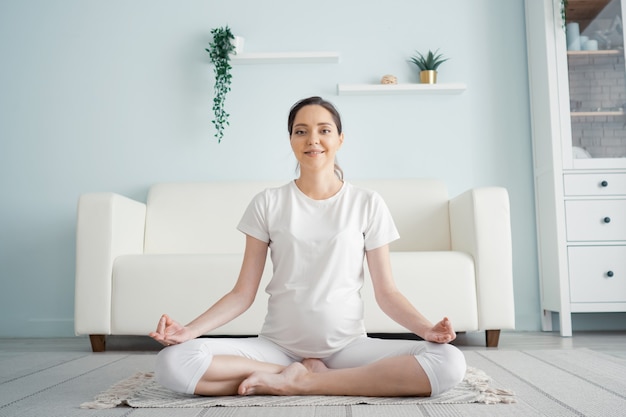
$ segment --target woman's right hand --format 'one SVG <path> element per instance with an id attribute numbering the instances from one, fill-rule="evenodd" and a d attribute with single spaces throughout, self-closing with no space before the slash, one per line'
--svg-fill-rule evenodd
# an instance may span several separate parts
<path id="1" fill-rule="evenodd" d="M 171 319 L 168 315 L 164 314 L 160 319 L 155 332 L 149 333 L 149 336 L 165 346 L 169 346 L 182 343 L 186 341 L 194 338 L 194 337 L 190 329 Z"/>

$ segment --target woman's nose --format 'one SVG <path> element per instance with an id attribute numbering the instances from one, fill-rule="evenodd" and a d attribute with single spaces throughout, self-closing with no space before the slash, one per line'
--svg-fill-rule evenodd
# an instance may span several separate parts
<path id="1" fill-rule="evenodd" d="M 308 140 L 309 144 L 315 144 L 319 143 L 319 137 L 317 133 L 313 133 L 309 135 Z"/>

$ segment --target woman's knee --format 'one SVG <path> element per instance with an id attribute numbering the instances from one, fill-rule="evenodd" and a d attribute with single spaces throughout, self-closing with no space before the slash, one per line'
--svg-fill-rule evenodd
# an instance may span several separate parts
<path id="1" fill-rule="evenodd" d="M 463 353 L 457 348 L 448 344 L 429 344 L 428 348 L 419 354 L 415 355 L 418 360 L 427 374 L 429 378 L 431 386 L 431 395 L 434 396 L 441 394 L 449 390 L 461 382 L 465 375 L 467 366 Z"/>
<path id="2" fill-rule="evenodd" d="M 445 361 L 446 363 L 444 375 L 445 376 L 442 381 L 440 379 L 440 387 L 441 393 L 447 391 L 463 381 L 466 373 L 467 366 L 464 354 L 459 349 L 454 346 L 447 344 L 446 347 L 446 357 Z"/>
<path id="3" fill-rule="evenodd" d="M 212 361 L 212 355 L 206 345 L 197 343 L 191 341 L 182 344 L 168 347 L 161 350 L 156 357 L 155 376 L 157 382 L 161 385 L 173 391 L 188 394 L 193 394 L 196 385 Z"/>

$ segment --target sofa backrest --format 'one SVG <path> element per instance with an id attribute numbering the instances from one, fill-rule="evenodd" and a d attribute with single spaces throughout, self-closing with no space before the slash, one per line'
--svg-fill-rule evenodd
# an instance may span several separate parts
<path id="1" fill-rule="evenodd" d="M 153 185 L 148 193 L 147 205 L 144 254 L 166 253 L 175 254 L 218 253 L 226 254 L 243 252 L 245 237 L 236 228 L 244 211 L 253 197 L 266 188 L 280 186 L 286 182 L 228 182 L 166 183 Z M 402 238 L 393 243 L 391 249 L 398 251 L 429 250 L 450 250 L 450 238 L 447 190 L 443 182 L 435 180 L 413 179 L 405 180 L 349 181 L 355 185 L 375 190 L 381 194 L 389 207 Z"/>
<path id="2" fill-rule="evenodd" d="M 391 251 L 441 251 L 450 250 L 451 245 L 448 203 L 449 199 L 447 188 L 443 181 L 430 179 L 403 179 L 399 180 L 380 180 L 352 181 L 352 184 L 377 191 L 383 198 L 388 206 L 401 237 L 390 245 Z"/>
<path id="3" fill-rule="evenodd" d="M 250 181 L 240 182 L 212 182 L 182 183 L 163 183 L 154 185 L 150 189 L 147 200 L 146 224 L 144 253 L 160 253 L 183 254 L 208 253 L 222 254 L 243 253 L 245 238 L 236 228 L 246 208 L 254 196 L 266 188 L 282 185 L 284 181 L 279 183 Z"/>

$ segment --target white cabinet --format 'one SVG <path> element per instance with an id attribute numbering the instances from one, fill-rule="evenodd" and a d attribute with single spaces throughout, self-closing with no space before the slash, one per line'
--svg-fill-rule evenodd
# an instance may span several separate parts
<path id="1" fill-rule="evenodd" d="M 568 263 L 570 271 L 570 285 L 571 301 L 573 305 L 573 312 L 601 311 L 605 308 L 610 309 L 614 303 L 626 303 L 626 246 L 573 246 L 568 248 Z"/>
<path id="2" fill-rule="evenodd" d="M 577 173 L 568 173 L 564 174 L 564 187 L 565 195 L 572 196 L 615 196 L 626 195 L 626 173 L 604 173 L 597 173 L 585 174 Z"/>
<path id="3" fill-rule="evenodd" d="M 593 39 L 597 50 L 578 50 L 567 36 L 561 13 L 562 2 L 558 0 L 526 0 L 526 18 L 537 226 L 543 330 L 552 330 L 552 313 L 559 313 L 560 333 L 566 337 L 572 334 L 571 314 L 575 313 L 604 312 L 626 312 L 626 115 L 626 85 L 624 59 L 623 11 L 620 0 L 589 2 L 582 0 L 569 0 L 568 23 L 576 22 L 580 37 Z M 588 5 L 601 5 L 596 11 L 589 11 Z M 586 10 L 587 16 L 576 15 L 580 10 Z"/>
<path id="4" fill-rule="evenodd" d="M 594 199 L 592 200 L 566 200 L 565 205 L 567 242 L 599 241 L 626 241 L 626 200 L 610 200 Z"/>

